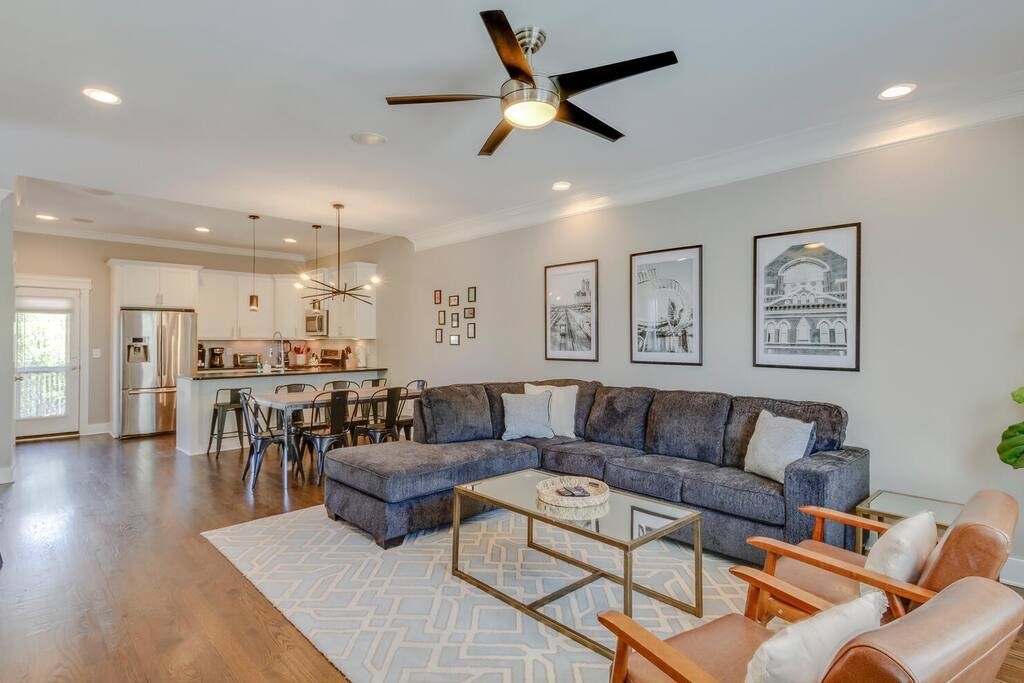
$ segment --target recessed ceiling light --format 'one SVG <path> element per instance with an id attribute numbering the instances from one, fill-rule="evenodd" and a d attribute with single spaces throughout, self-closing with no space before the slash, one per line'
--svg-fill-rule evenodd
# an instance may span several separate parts
<path id="1" fill-rule="evenodd" d="M 903 83 L 890 86 L 877 95 L 879 100 L 892 100 L 901 98 L 908 95 L 916 89 L 917 85 L 912 83 Z"/>
<path id="2" fill-rule="evenodd" d="M 824 243 L 820 242 L 816 242 L 814 243 L 809 243 L 804 245 L 805 248 L 814 249 L 819 248 L 824 246 Z"/>
<path id="3" fill-rule="evenodd" d="M 573 183 L 564 180 L 560 180 L 553 183 L 551 189 L 559 192 L 566 191 L 570 189 Z"/>
<path id="4" fill-rule="evenodd" d="M 197 232 L 204 233 L 209 233 L 210 229 L 206 227 L 202 226 L 197 226 L 193 229 Z"/>
<path id="5" fill-rule="evenodd" d="M 387 140 L 387 138 L 379 133 L 371 132 L 358 132 L 351 135 L 351 139 L 358 144 L 371 146 L 384 144 Z"/>
<path id="6" fill-rule="evenodd" d="M 91 224 L 95 221 L 92 219 L 81 217 L 73 217 L 71 220 L 75 222 L 86 224 Z"/>
<path id="7" fill-rule="evenodd" d="M 105 90 L 93 88 L 87 88 L 82 91 L 84 95 L 97 102 L 110 105 L 120 104 L 122 101 L 119 96 L 111 92 Z"/>
<path id="8" fill-rule="evenodd" d="M 44 214 L 36 214 L 35 217 L 36 219 L 44 221 L 55 221 L 59 219 L 55 216 Z"/>
<path id="9" fill-rule="evenodd" d="M 292 244 L 297 242 L 296 238 L 287 237 L 282 240 L 286 243 Z"/>

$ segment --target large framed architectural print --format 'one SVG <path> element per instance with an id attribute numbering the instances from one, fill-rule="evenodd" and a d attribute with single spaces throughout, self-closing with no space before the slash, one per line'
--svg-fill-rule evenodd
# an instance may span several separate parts
<path id="1" fill-rule="evenodd" d="M 585 261 L 545 266 L 545 359 L 552 360 L 598 361 L 598 260 Z"/>
<path id="2" fill-rule="evenodd" d="M 630 313 L 631 361 L 635 363 L 652 363 L 702 365 L 702 245 L 631 254 L 630 260 Z"/>
<path id="3" fill-rule="evenodd" d="M 754 236 L 754 366 L 859 371 L 860 283 L 860 223 L 841 225 Z"/>

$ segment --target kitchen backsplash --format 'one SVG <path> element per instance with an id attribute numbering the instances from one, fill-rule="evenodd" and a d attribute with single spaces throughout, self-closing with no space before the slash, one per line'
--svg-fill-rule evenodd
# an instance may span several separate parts
<path id="1" fill-rule="evenodd" d="M 342 349 L 347 346 L 353 349 L 353 360 L 357 357 L 359 347 L 366 348 L 366 367 L 372 367 L 377 365 L 376 340 L 353 340 L 331 339 L 329 340 L 308 340 L 300 342 L 311 350 L 306 356 L 309 362 L 309 354 L 314 352 L 319 355 L 322 348 L 337 349 Z M 232 362 L 232 354 L 260 353 L 267 360 L 268 349 L 274 346 L 274 342 L 270 340 L 202 340 L 201 342 L 207 350 L 213 347 L 224 347 L 224 353 L 225 365 L 230 367 Z M 298 342 L 292 342 L 293 346 Z"/>

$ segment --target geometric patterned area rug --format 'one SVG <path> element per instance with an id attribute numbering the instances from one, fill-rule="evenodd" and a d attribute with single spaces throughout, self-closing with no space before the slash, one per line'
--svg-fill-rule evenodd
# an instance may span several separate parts
<path id="1" fill-rule="evenodd" d="M 386 681 L 433 683 L 441 681 L 505 682 L 520 681 L 607 681 L 610 661 L 450 574 L 451 530 L 449 526 L 408 535 L 403 545 L 384 552 L 363 532 L 343 522 L 329 521 L 322 505 L 202 533 L 328 660 L 355 683 Z M 495 510 L 462 522 L 461 568 L 523 601 L 529 601 L 582 577 L 586 572 L 527 547 L 525 518 L 507 511 Z M 663 638 L 718 615 L 742 611 L 747 589 L 727 571 L 736 562 L 704 553 L 704 619 L 699 619 L 634 592 L 634 619 Z M 669 540 L 657 540 L 633 555 L 636 582 L 692 602 L 693 553 L 689 547 Z M 621 588 L 603 578 L 543 608 L 544 612 L 613 648 L 614 640 L 596 619 L 599 611 L 621 608 Z M 535 540 L 607 569 L 621 572 L 621 554 L 599 543 L 538 523 L 535 527 Z"/>

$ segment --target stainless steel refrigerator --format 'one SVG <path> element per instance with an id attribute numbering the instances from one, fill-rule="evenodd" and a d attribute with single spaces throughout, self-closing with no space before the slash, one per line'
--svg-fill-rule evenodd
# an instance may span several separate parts
<path id="1" fill-rule="evenodd" d="M 179 374 L 190 375 L 195 373 L 197 340 L 196 315 L 193 310 L 151 310 L 121 309 L 120 345 L 122 369 L 121 376 L 121 437 L 127 437 L 171 432 L 175 431 L 176 413 L 176 379 Z"/>

